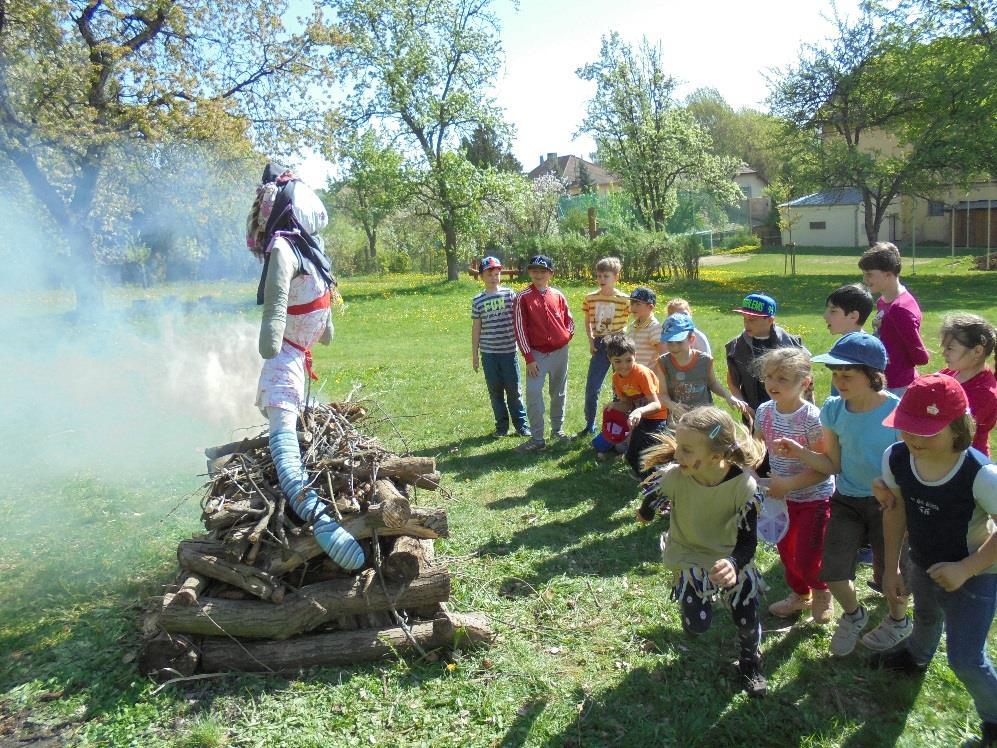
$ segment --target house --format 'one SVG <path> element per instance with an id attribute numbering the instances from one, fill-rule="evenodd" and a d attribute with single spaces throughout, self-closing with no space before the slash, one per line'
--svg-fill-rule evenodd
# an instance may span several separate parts
<path id="1" fill-rule="evenodd" d="M 755 170 L 748 165 L 742 163 L 733 178 L 740 189 L 744 198 L 739 208 L 744 211 L 745 217 L 750 218 L 750 226 L 754 227 L 766 223 L 771 209 L 771 198 L 763 192 L 768 186 L 768 181 Z"/>
<path id="2" fill-rule="evenodd" d="M 589 184 L 592 191 L 602 197 L 618 189 L 619 178 L 598 165 L 574 155 L 560 156 L 552 152 L 540 157 L 540 164 L 528 173 L 529 179 L 534 180 L 551 173 L 557 174 L 566 184 L 566 191 L 570 196 L 581 195 L 585 181 Z"/>
<path id="3" fill-rule="evenodd" d="M 889 207 L 880 228 L 877 240 L 904 244 L 923 243 L 948 244 L 958 247 L 986 247 L 994 246 L 997 239 L 997 180 L 976 181 L 965 187 L 944 187 L 927 197 L 898 196 Z M 869 244 L 865 231 L 865 212 L 861 191 L 856 188 L 828 190 L 801 197 L 778 206 L 783 217 L 782 243 L 792 242 L 799 246 L 865 247 Z"/>

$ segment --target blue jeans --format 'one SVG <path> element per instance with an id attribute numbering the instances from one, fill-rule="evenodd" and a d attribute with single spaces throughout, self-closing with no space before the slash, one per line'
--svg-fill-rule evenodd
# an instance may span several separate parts
<path id="1" fill-rule="evenodd" d="M 911 561 L 907 578 L 914 600 L 914 629 L 905 643 L 915 662 L 927 664 L 935 653 L 944 627 L 946 631 L 947 654 L 950 667 L 969 692 L 983 721 L 997 723 L 997 673 L 987 654 L 987 636 L 997 608 L 997 574 L 982 574 L 968 579 L 962 587 L 953 592 L 947 592 L 932 580 L 925 571 Z"/>
<path id="2" fill-rule="evenodd" d="M 585 418 L 585 428 L 589 431 L 594 431 L 597 411 L 599 393 L 611 365 L 605 350 L 604 337 L 598 337 L 593 340 L 597 352 L 591 355 L 588 368 L 586 385 L 584 410 Z"/>
<path id="3" fill-rule="evenodd" d="M 527 430 L 525 409 L 520 394 L 520 369 L 516 352 L 506 354 L 481 352 L 481 362 L 495 419 L 496 431 L 504 433 L 509 431 L 510 415 L 515 430 L 521 433 Z"/>

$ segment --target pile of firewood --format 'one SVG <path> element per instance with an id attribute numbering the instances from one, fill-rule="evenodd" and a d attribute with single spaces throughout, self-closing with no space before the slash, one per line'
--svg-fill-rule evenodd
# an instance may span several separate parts
<path id="1" fill-rule="evenodd" d="M 166 594 L 154 600 L 146 620 L 139 665 L 143 672 L 162 678 L 228 670 L 285 671 L 304 667 L 368 661 L 413 648 L 423 655 L 436 648 L 453 646 L 458 631 L 461 641 L 480 642 L 493 638 L 486 619 L 479 614 L 458 614 L 446 610 L 451 588 L 448 568 L 434 557 L 433 539 L 449 535 L 446 510 L 414 505 L 416 489 L 438 490 L 440 479 L 433 458 L 397 456 L 355 427 L 366 415 L 361 405 L 346 402 L 310 407 L 299 420 L 299 440 L 307 475 L 329 514 L 360 542 L 368 561 L 360 571 L 346 572 L 325 555 L 314 540 L 310 527 L 295 516 L 281 491 L 265 435 L 206 450 L 211 479 L 202 503 L 202 520 L 208 533 L 181 542 L 177 553 L 182 572 Z"/>

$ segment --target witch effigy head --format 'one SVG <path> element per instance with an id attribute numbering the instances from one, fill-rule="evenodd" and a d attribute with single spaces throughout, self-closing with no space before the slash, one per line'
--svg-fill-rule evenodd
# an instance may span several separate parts
<path id="1" fill-rule="evenodd" d="M 321 248 L 322 242 L 318 234 L 328 223 L 327 211 L 319 197 L 290 170 L 272 162 L 267 164 L 247 219 L 247 248 L 262 261 L 276 233 L 281 232 L 305 234 L 310 243 L 316 244 Z"/>

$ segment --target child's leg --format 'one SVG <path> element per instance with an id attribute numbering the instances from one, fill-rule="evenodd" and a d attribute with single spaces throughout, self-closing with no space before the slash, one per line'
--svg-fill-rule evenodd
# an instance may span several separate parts
<path id="1" fill-rule="evenodd" d="M 594 432 L 597 412 L 598 396 L 606 375 L 610 367 L 610 363 L 605 351 L 604 338 L 600 337 L 594 340 L 596 352 L 590 357 L 586 383 L 584 412 L 585 416 L 585 430 Z"/>
<path id="2" fill-rule="evenodd" d="M 931 661 L 939 645 L 945 622 L 945 612 L 942 606 L 942 597 L 945 593 L 940 586 L 935 583 L 925 571 L 915 564 L 911 563 L 908 568 L 905 579 L 913 596 L 914 612 L 913 632 L 906 642 L 906 647 L 917 664 L 926 665 Z"/>
<path id="3" fill-rule="evenodd" d="M 790 517 L 790 529 L 795 522 L 798 526 L 797 540 L 794 557 L 795 570 L 804 584 L 811 590 L 827 590 L 827 584 L 819 579 L 822 562 L 824 543 L 830 512 L 830 500 L 807 502 L 788 502 Z"/>
<path id="4" fill-rule="evenodd" d="M 508 431 L 509 425 L 509 420 L 504 401 L 504 389 L 501 354 L 496 354 L 481 352 L 481 361 L 495 422 L 496 433 L 504 433 Z"/>
<path id="5" fill-rule="evenodd" d="M 760 646 L 762 630 L 758 614 L 758 599 L 756 595 L 752 595 L 753 589 L 753 584 L 750 578 L 746 579 L 737 603 L 731 605 L 731 615 L 738 632 L 739 644 L 739 660 L 744 661 L 757 661 L 760 657 Z"/>
<path id="6" fill-rule="evenodd" d="M 544 421 L 545 407 L 543 396 L 543 388 L 547 370 L 549 366 L 548 361 L 550 354 L 533 351 L 534 359 L 539 368 L 539 374 L 535 377 L 526 376 L 526 408 L 533 441 L 544 444 L 545 425 Z"/>
<path id="7" fill-rule="evenodd" d="M 712 621 L 712 604 L 709 600 L 705 600 L 697 594 L 699 588 L 689 581 L 681 591 L 680 599 L 683 630 L 688 634 L 703 634 L 710 628 Z"/>
<path id="8" fill-rule="evenodd" d="M 501 359 L 504 385 L 509 414 L 516 431 L 521 433 L 528 430 L 526 412 L 520 394 L 520 369 L 517 353 L 503 354 Z"/>
<path id="9" fill-rule="evenodd" d="M 650 471 L 642 470 L 640 463 L 642 452 L 655 443 L 654 435 L 667 429 L 667 419 L 653 420 L 643 419 L 633 430 L 630 435 L 630 440 L 626 454 L 627 461 L 640 479 L 646 478 Z"/>
<path id="10" fill-rule="evenodd" d="M 941 602 L 945 613 L 946 639 L 949 665 L 971 695 L 977 710 L 984 722 L 997 724 L 997 673 L 987 654 L 987 640 L 990 627 L 997 609 L 997 574 L 984 574 L 969 578 L 961 588 L 953 592 L 941 592 Z"/>
<path id="11" fill-rule="evenodd" d="M 877 506 L 873 507 L 867 515 L 868 523 L 868 539 L 872 549 L 873 561 L 873 572 L 874 580 L 881 584 L 883 573 L 885 553 L 882 520 L 882 515 Z M 898 602 L 888 602 L 891 617 L 896 620 L 901 620 L 907 618 L 908 602 L 906 598 Z M 902 554 L 901 569 L 906 563 L 906 554 Z"/>
<path id="12" fill-rule="evenodd" d="M 793 592 L 802 597 L 809 597 L 810 589 L 799 570 L 797 560 L 797 547 L 803 530 L 799 507 L 803 506 L 798 502 L 787 502 L 787 507 L 789 514 L 789 525 L 785 536 L 778 542 L 777 547 L 780 558 L 784 566 L 784 576 L 788 585 Z"/>
<path id="13" fill-rule="evenodd" d="M 549 389 L 551 402 L 551 422 L 552 432 L 558 433 L 563 431 L 568 375 L 568 346 L 566 345 L 548 355 L 550 379 Z"/>
<path id="14" fill-rule="evenodd" d="M 841 606 L 845 614 L 855 613 L 859 607 L 853 581 L 855 574 L 857 550 L 864 541 L 866 530 L 865 521 L 857 504 L 860 499 L 845 496 L 836 492 L 830 499 L 830 516 L 826 531 L 819 579 L 826 582 L 833 596 Z"/>

